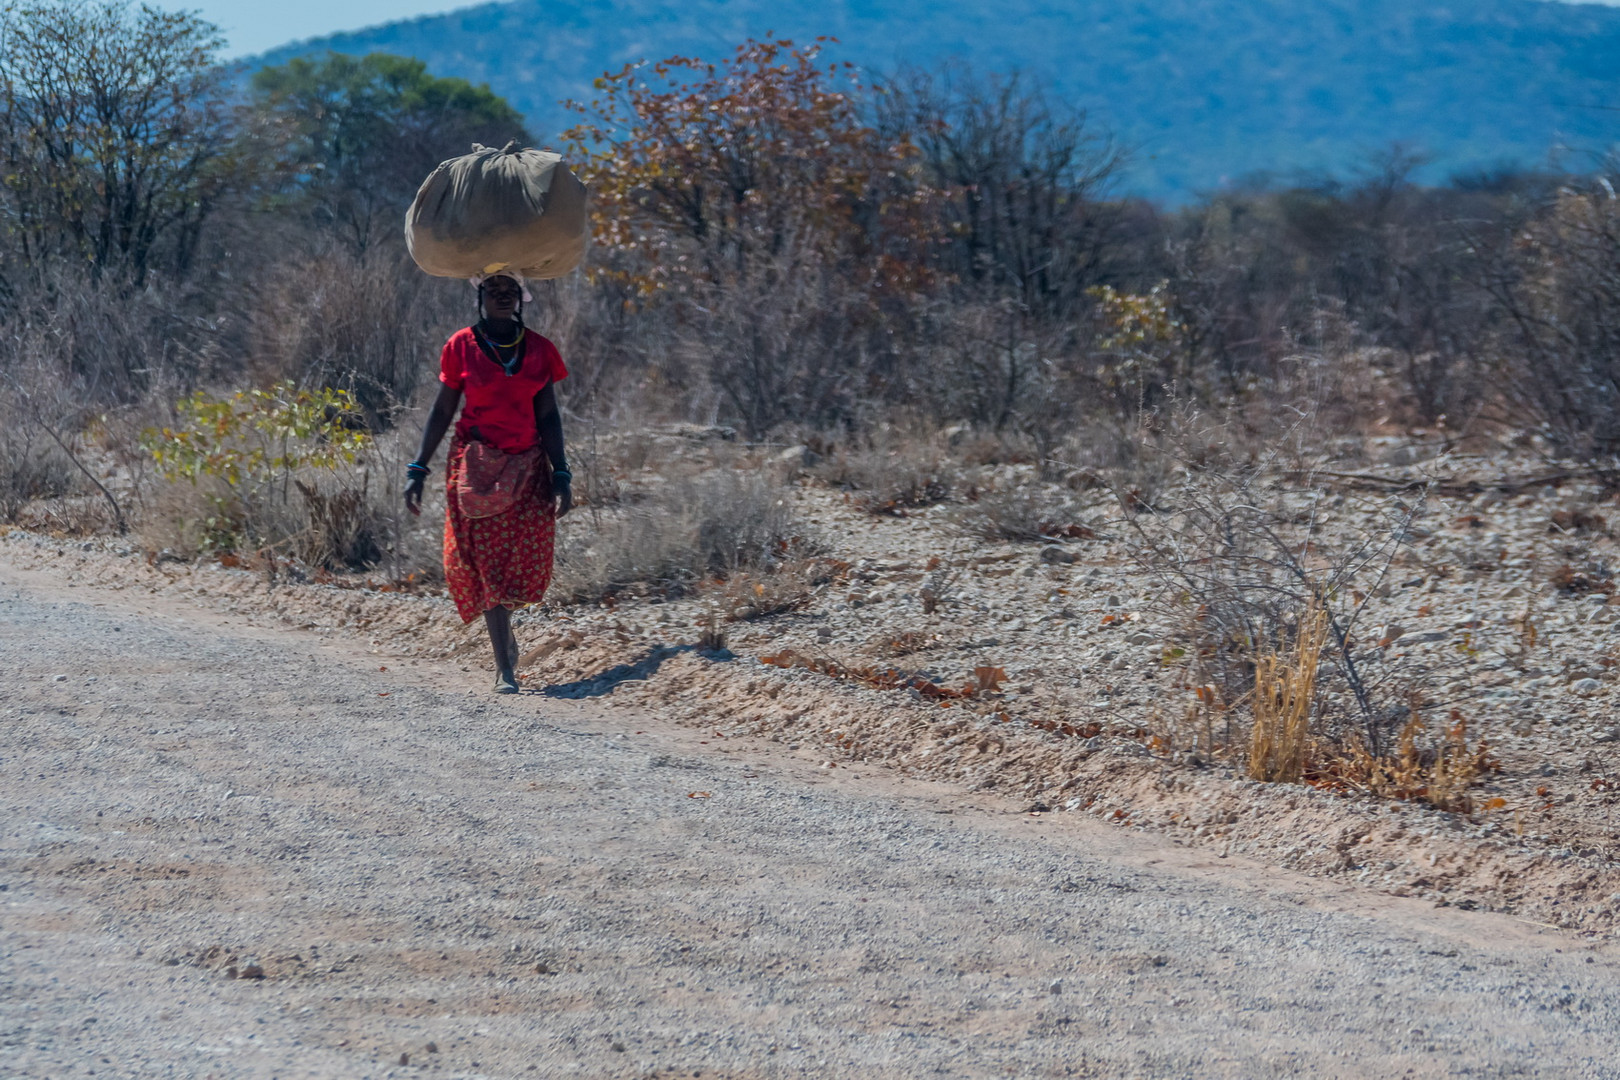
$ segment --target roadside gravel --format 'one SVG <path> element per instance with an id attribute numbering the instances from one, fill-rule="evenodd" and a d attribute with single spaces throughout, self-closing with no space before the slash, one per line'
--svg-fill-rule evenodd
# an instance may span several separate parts
<path id="1" fill-rule="evenodd" d="M 482 673 L 435 661 L 378 655 L 151 597 L 139 601 L 0 562 L 0 1070 L 5 1076 L 910 1077 L 1620 1076 L 1620 958 L 1611 944 L 1588 944 L 1502 916 L 1437 909 L 1105 827 L 1081 815 L 1025 815 L 1025 805 L 865 768 L 819 769 L 765 741 L 727 740 L 597 698 L 488 697 Z"/>

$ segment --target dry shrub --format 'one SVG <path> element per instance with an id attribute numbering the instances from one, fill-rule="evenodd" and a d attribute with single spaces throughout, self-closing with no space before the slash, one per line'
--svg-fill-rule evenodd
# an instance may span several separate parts
<path id="1" fill-rule="evenodd" d="M 1422 500 L 1370 499 L 1362 506 L 1327 498 L 1309 470 L 1300 473 L 1290 466 L 1309 456 L 1298 446 L 1280 445 L 1270 457 L 1244 463 L 1199 456 L 1212 440 L 1206 436 L 1179 449 L 1180 471 L 1153 506 L 1118 492 L 1132 555 L 1141 567 L 1164 583 L 1165 615 L 1185 627 L 1181 643 L 1194 669 L 1194 683 L 1215 686 L 1222 701 L 1239 701 L 1255 687 L 1255 663 L 1278 641 L 1292 640 L 1307 612 L 1320 609 L 1329 630 L 1316 683 L 1326 691 L 1323 735 L 1338 737 L 1344 727 L 1356 726 L 1373 753 L 1384 753 L 1405 707 L 1388 700 L 1387 670 L 1375 678 L 1367 671 L 1367 657 L 1354 647 L 1356 624 L 1398 554 L 1410 543 L 1410 526 Z"/>
<path id="2" fill-rule="evenodd" d="M 1316 681 L 1329 631 L 1328 615 L 1313 599 L 1300 620 L 1300 629 L 1287 647 L 1258 655 L 1254 661 L 1253 714 L 1247 770 L 1249 778 L 1265 782 L 1300 783 L 1343 792 L 1363 792 L 1386 798 L 1423 801 L 1448 812 L 1471 813 L 1475 806 L 1469 792 L 1495 764 L 1483 738 L 1470 745 L 1467 720 L 1453 708 L 1450 724 L 1438 738 L 1432 738 L 1416 701 L 1391 753 L 1371 753 L 1359 735 L 1352 734 L 1336 742 L 1319 738 L 1313 728 Z"/>
<path id="3" fill-rule="evenodd" d="M 327 567 L 369 568 L 381 562 L 383 537 L 370 500 L 370 470 L 358 470 L 358 484 L 341 482 L 323 487 L 317 479 L 294 481 L 302 500 L 303 528 L 291 533 L 287 544 L 293 555 L 308 565 Z"/>
<path id="4" fill-rule="evenodd" d="M 561 532 L 553 596 L 564 603 L 592 600 L 633 588 L 659 587 L 667 592 L 683 591 L 706 577 L 725 577 L 740 571 L 765 571 L 814 547 L 796 516 L 784 490 L 765 477 L 721 468 L 690 478 L 665 482 L 640 502 L 609 509 L 595 508 Z"/>
<path id="5" fill-rule="evenodd" d="M 75 491 L 81 479 L 69 456 L 36 424 L 24 414 L 19 402 L 0 391 L 0 521 L 15 522 L 26 505 L 35 500 L 65 496 Z"/>
<path id="6" fill-rule="evenodd" d="M 373 428 L 388 426 L 398 408 L 411 404 L 423 386 L 433 386 L 441 345 L 452 332 L 476 319 L 473 293 L 465 284 L 429 278 L 399 258 L 358 258 L 341 245 L 313 251 L 307 259 L 272 266 L 251 310 L 252 374 L 262 381 L 290 379 L 301 386 L 340 388 L 352 392 Z"/>
<path id="7" fill-rule="evenodd" d="M 144 495 L 135 531 L 148 552 L 187 559 L 208 555 L 268 555 L 304 566 L 329 570 L 367 570 L 382 564 L 395 547 L 397 524 L 393 501 L 400 490 L 374 476 L 374 466 L 360 465 L 342 470 L 304 470 L 290 478 L 290 491 L 248 491 L 233 487 L 216 478 L 171 482 L 153 479 Z M 420 572 L 413 565 L 403 572 Z"/>
<path id="8" fill-rule="evenodd" d="M 1380 650 L 1356 645 L 1356 625 L 1408 540 L 1419 504 L 1379 498 L 1349 509 L 1349 497 L 1328 499 L 1308 470 L 1300 474 L 1275 458 L 1247 464 L 1202 460 L 1183 449 L 1181 471 L 1157 507 L 1123 505 L 1134 557 L 1175 593 L 1165 610 L 1186 628 L 1179 641 L 1200 701 L 1189 717 L 1213 744 L 1215 715 L 1230 719 L 1229 703 L 1248 702 L 1254 719 L 1244 748 L 1228 725 L 1226 754 L 1243 754 L 1243 772 L 1252 779 L 1401 798 L 1423 798 L 1444 809 L 1467 810 L 1467 792 L 1485 766 L 1483 743 L 1470 749 L 1461 716 L 1438 744 L 1424 751 L 1414 688 L 1435 674 L 1426 661 L 1410 660 L 1400 680 Z M 1309 457 L 1296 445 L 1294 463 Z"/>
<path id="9" fill-rule="evenodd" d="M 1559 450 L 1577 453 L 1620 451 L 1620 230 L 1620 203 L 1609 178 L 1599 177 L 1578 188 L 1563 188 L 1543 217 L 1510 241 L 1509 250 L 1491 266 L 1490 292 L 1506 316 L 1499 344 L 1507 418 L 1514 427 L 1533 421 Z"/>
<path id="10" fill-rule="evenodd" d="M 934 505 L 949 499 L 960 484 L 960 467 L 951 460 L 943 435 L 926 436 L 888 431 L 877 433 L 870 444 L 838 448 L 812 472 L 827 484 L 848 490 L 852 504 L 866 512 L 876 514 L 902 514 L 909 510 Z"/>
<path id="11" fill-rule="evenodd" d="M 118 441 L 128 427 L 119 420 L 176 377 L 194 370 L 203 361 L 185 346 L 186 329 L 167 308 L 181 298 L 155 285 L 121 294 L 107 275 L 99 287 L 49 269 L 8 295 L 0 309 L 0 519 L 14 521 L 28 502 L 86 495 L 106 500 L 106 511 L 88 510 L 106 525 L 122 529 L 125 517 L 117 495 L 101 483 L 112 466 L 129 464 L 135 449 Z"/>
<path id="12" fill-rule="evenodd" d="M 93 412 L 172 396 L 171 387 L 191 387 L 243 352 L 232 325 L 209 308 L 211 291 L 192 283 L 173 283 L 153 277 L 139 287 L 110 271 L 94 278 L 82 267 L 46 265 L 17 282 L 0 305 L 0 350 L 7 354 L 9 371 L 31 368 L 32 389 L 54 388 L 80 409 Z M 48 385 L 35 377 L 48 376 Z"/>
<path id="13" fill-rule="evenodd" d="M 813 601 L 817 575 L 815 562 L 808 560 L 801 560 L 765 573 L 737 573 L 724 580 L 718 587 L 716 601 L 726 621 L 749 621 L 802 610 Z"/>
<path id="14" fill-rule="evenodd" d="M 954 517 L 958 525 L 971 534 L 990 541 L 1036 542 L 1053 538 L 1080 535 L 1083 530 L 1078 521 L 1078 509 L 1065 492 L 1047 485 L 1031 483 L 1010 485 L 979 493 L 976 499 L 955 511 Z"/>
<path id="15" fill-rule="evenodd" d="M 1380 756 L 1369 753 L 1360 742 L 1352 742 L 1344 752 L 1332 758 L 1322 772 L 1321 787 L 1346 786 L 1388 798 L 1423 801 L 1443 810 L 1469 814 L 1475 809 L 1469 790 L 1487 773 L 1498 768 L 1483 738 L 1470 745 L 1467 720 L 1456 710 L 1452 710 L 1451 723 L 1437 739 L 1431 736 L 1419 709 L 1414 707 L 1398 738 L 1398 746 L 1393 754 Z"/>
<path id="16" fill-rule="evenodd" d="M 347 392 L 304 392 L 285 384 L 213 398 L 200 393 L 179 403 L 171 424 L 146 429 L 140 440 L 155 465 L 142 487 L 139 532 L 149 551 L 187 558 L 205 554 L 256 556 L 324 570 L 369 570 L 388 562 L 396 578 L 431 569 L 438 561 L 424 541 L 422 523 L 403 512 L 401 485 L 410 434 L 394 430 L 377 439 L 353 425 L 359 409 Z"/>
<path id="17" fill-rule="evenodd" d="M 141 491 L 134 533 L 149 556 L 189 560 L 205 555 L 234 549 L 233 532 L 223 524 L 229 519 L 221 515 L 221 503 L 229 499 L 229 491 L 222 481 L 209 478 L 195 484 L 155 482 Z"/>

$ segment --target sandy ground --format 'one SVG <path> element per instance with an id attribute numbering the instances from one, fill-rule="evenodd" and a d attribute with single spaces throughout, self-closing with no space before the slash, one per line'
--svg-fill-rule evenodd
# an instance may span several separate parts
<path id="1" fill-rule="evenodd" d="M 1069 814 L 1025 814 L 1026 802 L 859 766 L 826 770 L 766 739 L 722 738 L 598 696 L 490 698 L 484 673 L 450 662 L 367 653 L 348 640 L 265 626 L 165 597 L 70 585 L 64 575 L 0 560 L 0 1074 L 13 1077 L 577 1076 L 1620 1077 L 1620 953 L 1504 915 L 1444 908 L 1315 879 Z"/>

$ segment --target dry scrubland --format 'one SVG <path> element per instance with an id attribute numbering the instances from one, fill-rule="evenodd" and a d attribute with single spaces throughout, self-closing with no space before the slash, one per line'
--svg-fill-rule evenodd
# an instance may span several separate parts
<path id="1" fill-rule="evenodd" d="M 831 770 L 869 763 L 1026 801 L 1031 813 L 1083 813 L 1224 854 L 1238 853 L 1442 905 L 1502 911 L 1539 924 L 1606 936 L 1620 913 L 1615 817 L 1620 791 L 1620 718 L 1616 712 L 1620 606 L 1613 603 L 1615 488 L 1606 475 L 1506 448 L 1471 455 L 1423 433 L 1345 440 L 1328 449 L 1261 452 L 1240 466 L 1147 452 L 1109 484 L 1088 468 L 1039 467 L 1003 442 L 960 431 L 890 436 L 856 444 L 749 445 L 728 428 L 677 426 L 575 434 L 584 505 L 565 523 L 553 603 L 519 617 L 527 686 L 547 695 L 618 700 L 703 732 L 717 751 L 733 740 L 770 740 Z M 165 593 L 247 615 L 265 614 L 382 652 L 461 658 L 471 687 L 487 682 L 487 646 L 478 627 L 462 628 L 432 578 L 438 523 L 430 514 L 401 547 L 421 560 L 398 574 L 333 574 L 285 557 L 182 558 L 152 541 L 171 534 L 169 491 L 131 537 L 69 536 L 66 524 L 95 524 L 98 502 L 88 498 L 33 503 L 4 539 L 7 558 L 83 581 Z M 1301 668 L 1296 642 L 1313 593 L 1350 635 L 1347 648 L 1324 647 L 1296 740 L 1297 782 L 1273 782 L 1279 752 L 1255 759 L 1255 699 L 1241 693 L 1258 657 Z M 1279 596 L 1277 645 L 1262 637 L 1239 656 L 1208 627 L 1247 572 Z M 1289 592 L 1274 557 L 1230 541 L 1241 531 L 1297 553 L 1306 588 Z M 1194 510 L 1224 505 L 1227 547 L 1208 549 Z M 1363 712 L 1341 668 L 1348 658 L 1372 713 Z"/>
<path id="2" fill-rule="evenodd" d="M 572 371 L 560 389 L 581 508 L 564 526 L 551 604 L 518 620 L 536 692 L 629 702 L 699 731 L 713 748 L 773 739 L 830 770 L 864 762 L 1018 800 L 1033 814 L 1085 814 L 1187 843 L 1583 933 L 1610 934 L 1620 902 L 1611 802 L 1616 796 L 1613 497 L 1620 488 L 1620 165 L 1591 156 L 1589 173 L 1501 170 L 1418 184 L 1420 159 L 1398 146 L 1345 178 L 1229 190 L 1174 210 L 1129 197 L 1113 182 L 1128 150 L 1028 79 L 955 70 L 899 72 L 876 93 L 823 42 L 748 41 L 710 64 L 682 57 L 604 75 L 571 131 L 533 138 L 497 91 L 440 78 L 402 57 L 328 58 L 266 70 L 240 95 L 212 27 L 193 15 L 50 0 L 0 11 L 0 225 L 19 242 L 0 248 L 0 520 L 7 558 L 129 590 L 153 589 L 323 632 L 380 652 L 460 658 L 472 693 L 488 682 L 482 632 L 459 627 L 439 590 L 439 521 L 406 516 L 399 493 L 443 340 L 475 316 L 465 283 L 429 280 L 410 265 L 397 225 L 421 175 L 471 142 L 559 142 L 594 192 L 589 270 L 540 289 L 526 318 L 558 343 Z"/>

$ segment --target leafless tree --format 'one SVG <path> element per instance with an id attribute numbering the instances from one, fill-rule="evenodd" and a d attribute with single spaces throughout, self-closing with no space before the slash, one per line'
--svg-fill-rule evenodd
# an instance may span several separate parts
<path id="1" fill-rule="evenodd" d="M 233 145 L 224 71 L 214 61 L 222 42 L 215 27 L 194 14 L 131 7 L 116 0 L 90 3 L 48 0 L 8 4 L 0 13 L 0 168 L 4 175 L 0 219 L 17 240 L 19 254 L 27 265 L 63 255 L 86 261 L 96 277 L 115 270 L 138 288 L 155 265 L 179 274 L 187 273 L 207 218 L 231 179 Z"/>
<path id="2" fill-rule="evenodd" d="M 1019 74 L 980 78 L 961 68 L 946 68 L 940 75 L 907 68 L 883 85 L 874 100 L 878 126 L 891 136 L 908 138 L 916 147 L 922 180 L 945 194 L 940 263 L 947 272 L 971 288 L 1010 295 L 1038 313 L 1066 313 L 1083 301 L 1084 290 L 1104 276 L 1120 222 L 1120 207 L 1103 198 L 1124 157 L 1119 147 L 1081 112 L 1052 101 L 1040 87 Z"/>

